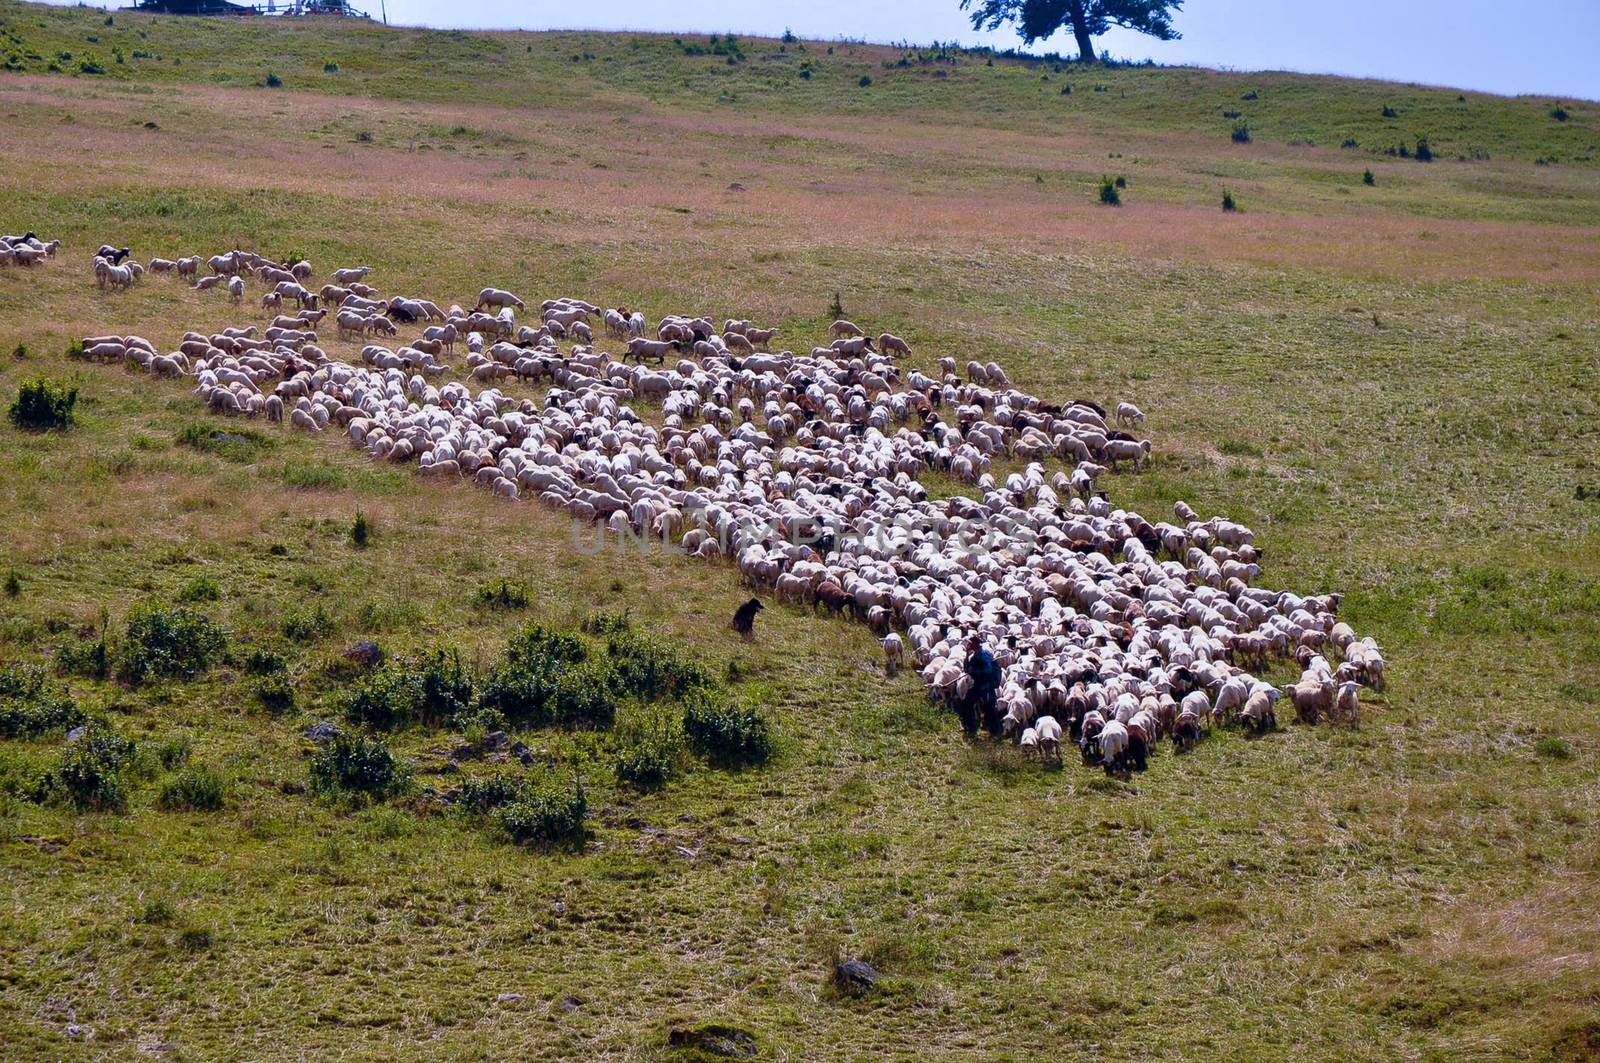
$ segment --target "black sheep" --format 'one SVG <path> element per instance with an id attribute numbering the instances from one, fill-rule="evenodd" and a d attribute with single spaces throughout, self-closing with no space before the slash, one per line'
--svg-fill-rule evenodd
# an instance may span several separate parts
<path id="1" fill-rule="evenodd" d="M 738 608 L 733 617 L 730 625 L 744 640 L 749 641 L 753 639 L 753 625 L 756 614 L 765 607 L 758 598 L 751 598 Z"/>

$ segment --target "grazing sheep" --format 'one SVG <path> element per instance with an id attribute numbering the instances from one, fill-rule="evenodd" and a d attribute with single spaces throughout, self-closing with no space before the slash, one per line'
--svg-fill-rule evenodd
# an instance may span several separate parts
<path id="1" fill-rule="evenodd" d="M 1359 728 L 1359 684 L 1353 681 L 1345 681 L 1338 686 L 1332 718 L 1353 728 Z"/>
<path id="2" fill-rule="evenodd" d="M 1119 423 L 1129 427 L 1136 427 L 1145 420 L 1145 414 L 1134 404 L 1127 402 L 1120 402 L 1116 408 L 1116 418 Z"/>
<path id="3" fill-rule="evenodd" d="M 892 676 L 898 672 L 901 666 L 904 654 L 904 641 L 898 633 L 890 633 L 882 639 L 881 645 L 884 651 L 886 660 L 886 673 Z"/>
<path id="4" fill-rule="evenodd" d="M 879 335 L 877 342 L 878 349 L 885 354 L 902 354 L 910 357 L 912 352 L 905 340 L 893 334 L 885 332 Z"/>
<path id="5" fill-rule="evenodd" d="M 1047 762 L 1053 761 L 1059 765 L 1061 761 L 1061 745 L 1062 729 L 1055 717 L 1047 715 L 1038 718 L 1033 728 L 1037 735 L 1038 745 L 1041 758 Z"/>
<path id="6" fill-rule="evenodd" d="M 1176 524 L 1151 524 L 1099 492 L 1120 445 L 1148 454 L 1149 444 L 1110 429 L 1104 409 L 1079 399 L 1059 406 L 1012 388 L 999 365 L 973 362 L 963 383 L 952 359 L 941 359 L 939 379 L 894 367 L 891 342 L 868 343 L 864 333 L 804 353 L 756 354 L 758 332 L 747 320 L 667 315 L 659 339 L 646 340 L 643 316 L 619 306 L 605 321 L 630 339 L 622 363 L 589 346 L 581 327 L 592 305 L 563 298 L 542 304 L 540 327 L 516 325 L 515 304 L 436 315 L 424 299 L 384 301 L 349 277 L 349 290 L 326 292 L 341 337 L 396 330 L 385 314 L 395 306 L 428 325 L 414 345 L 394 350 L 370 343 L 348 364 L 315 347 L 319 309 L 275 318 L 263 337 L 255 328 L 185 334 L 176 354 L 160 357 L 139 337 L 90 337 L 83 349 L 164 375 L 194 375 L 194 393 L 218 412 L 260 415 L 318 433 L 333 424 L 374 459 L 412 464 L 431 475 L 464 477 L 506 499 L 528 497 L 614 532 L 657 536 L 708 562 L 730 557 L 754 592 L 867 621 L 877 633 L 891 675 L 909 655 L 933 700 L 951 710 L 974 703 L 975 677 L 965 672 L 971 638 L 991 646 L 993 663 L 980 671 L 997 707 L 983 722 L 1059 763 L 1063 729 L 1079 742 L 1086 762 L 1115 773 L 1144 768 L 1150 745 L 1167 734 L 1179 750 L 1194 746 L 1214 719 L 1269 730 L 1280 692 L 1247 670 L 1298 655 L 1305 685 L 1335 689 L 1334 716 L 1361 680 L 1383 680 L 1377 645 L 1336 624 L 1337 594 L 1306 597 L 1259 588 L 1261 554 L 1248 527 L 1216 517 L 1203 522 L 1179 502 Z M 463 334 L 469 346 L 462 380 L 437 381 L 438 357 Z M 508 376 L 550 384 L 542 397 L 513 398 L 496 386 Z M 976 489 L 930 498 L 923 473 L 946 475 Z M 276 265 L 235 251 L 228 278 Z M 647 424 L 628 406 L 659 402 L 661 421 Z M 974 550 L 962 526 L 983 528 L 984 550 Z M 562 331 L 583 342 L 563 354 L 555 342 Z M 1343 654 L 1337 671 L 1321 655 L 1327 644 Z M 748 635 L 761 598 L 745 602 Z M 1067 469 L 1046 470 L 1057 455 L 1071 460 Z"/>
<path id="7" fill-rule="evenodd" d="M 480 291 L 474 310 L 480 311 L 486 308 L 495 309 L 514 308 L 518 310 L 525 309 L 525 304 L 521 299 L 509 292 L 493 288 L 485 288 Z"/>

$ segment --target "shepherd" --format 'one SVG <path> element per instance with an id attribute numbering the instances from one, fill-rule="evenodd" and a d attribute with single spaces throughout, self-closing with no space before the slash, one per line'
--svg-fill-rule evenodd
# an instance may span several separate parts
<path id="1" fill-rule="evenodd" d="M 969 738 L 976 735 L 980 719 L 991 736 L 998 736 L 1002 730 L 1002 721 L 997 704 L 998 691 L 1001 681 L 1001 671 L 992 654 L 985 648 L 979 635 L 974 634 L 965 642 L 968 653 L 964 668 L 973 685 L 959 708 L 963 726 Z"/>

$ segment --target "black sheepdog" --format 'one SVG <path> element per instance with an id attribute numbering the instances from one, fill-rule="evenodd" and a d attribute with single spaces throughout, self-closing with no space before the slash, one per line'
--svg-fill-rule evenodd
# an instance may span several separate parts
<path id="1" fill-rule="evenodd" d="M 749 641 L 753 638 L 753 624 L 757 613 L 765 607 L 758 598 L 751 598 L 737 609 L 731 621 L 730 625 L 744 640 Z"/>

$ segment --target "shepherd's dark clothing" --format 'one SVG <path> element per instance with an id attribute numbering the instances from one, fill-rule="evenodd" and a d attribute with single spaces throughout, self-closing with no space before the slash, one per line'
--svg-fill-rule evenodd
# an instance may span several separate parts
<path id="1" fill-rule="evenodd" d="M 992 736 L 1001 733 L 1001 720 L 998 712 L 997 697 L 1001 679 L 1001 671 L 992 654 L 986 649 L 981 647 L 966 658 L 965 670 L 972 682 L 972 687 L 963 703 L 961 711 L 963 726 L 969 736 L 975 735 L 980 718 Z"/>

